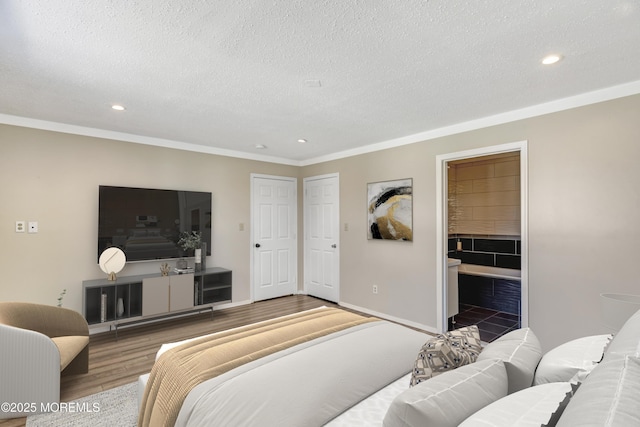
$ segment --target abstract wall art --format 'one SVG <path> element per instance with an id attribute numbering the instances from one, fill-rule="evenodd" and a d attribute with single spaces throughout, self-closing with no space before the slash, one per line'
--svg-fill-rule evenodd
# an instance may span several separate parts
<path id="1" fill-rule="evenodd" d="M 371 183 L 367 184 L 368 212 L 368 239 L 413 241 L 412 226 L 412 178 L 396 180 Z"/>

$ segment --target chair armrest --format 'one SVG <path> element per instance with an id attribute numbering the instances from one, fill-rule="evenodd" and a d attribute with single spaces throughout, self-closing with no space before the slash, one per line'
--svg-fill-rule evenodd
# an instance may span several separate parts
<path id="1" fill-rule="evenodd" d="M 73 310 L 60 307 L 44 306 L 43 315 L 47 317 L 49 325 L 49 329 L 52 329 L 51 334 L 52 335 L 46 334 L 52 337 L 63 336 L 89 336 L 89 330 L 87 322 L 81 314 Z"/>
<path id="2" fill-rule="evenodd" d="M 81 314 L 73 310 L 54 306 L 21 302 L 0 302 L 0 323 L 20 328 L 39 332 L 49 337 L 68 336 L 89 336 L 89 331 L 87 322 Z"/>
<path id="3" fill-rule="evenodd" d="M 50 338 L 40 333 L 7 325 L 0 324 L 0 386 L 0 402 L 6 402 L 10 404 L 33 404 L 39 412 L 42 404 L 59 402 L 60 392 L 60 356 L 57 348 Z M 12 412 L 0 411 L 0 419 L 24 416 L 32 413 L 31 407 L 26 407 L 26 412 Z"/>

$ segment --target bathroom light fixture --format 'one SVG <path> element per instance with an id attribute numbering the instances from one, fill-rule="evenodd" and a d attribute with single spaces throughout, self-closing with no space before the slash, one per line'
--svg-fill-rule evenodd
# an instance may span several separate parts
<path id="1" fill-rule="evenodd" d="M 555 64 L 555 63 L 559 62 L 562 58 L 562 56 L 556 54 L 552 54 L 547 56 L 542 59 L 542 64 L 547 65 Z"/>
<path id="2" fill-rule="evenodd" d="M 266 149 L 267 147 L 266 145 L 262 144 L 256 144 L 255 147 L 257 149 Z"/>
<path id="3" fill-rule="evenodd" d="M 296 141 L 302 144 L 306 143 L 307 141 L 306 139 L 300 138 L 302 139 L 299 139 Z"/>
<path id="4" fill-rule="evenodd" d="M 125 109 L 125 107 L 121 105 L 117 104 L 113 104 L 111 108 L 114 110 L 120 111 L 124 111 Z"/>

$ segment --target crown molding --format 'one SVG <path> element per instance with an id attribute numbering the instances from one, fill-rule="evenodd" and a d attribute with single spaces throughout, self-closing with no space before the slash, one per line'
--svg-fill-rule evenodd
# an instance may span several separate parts
<path id="1" fill-rule="evenodd" d="M 429 140 L 516 121 L 602 102 L 633 95 L 640 93 L 640 80 L 629 83 L 611 87 L 528 107 L 456 124 L 365 146 L 299 162 L 301 166 L 305 166 L 359 155 Z"/>
<path id="2" fill-rule="evenodd" d="M 301 167 L 345 158 L 429 140 L 543 115 L 638 94 L 640 93 L 640 80 L 615 86 L 524 108 L 414 134 L 361 147 L 301 161 L 278 157 L 268 156 L 206 146 L 178 141 L 68 124 L 4 114 L 0 114 L 0 123 L 43 130 L 135 143 L 195 152 Z"/>
<path id="3" fill-rule="evenodd" d="M 212 147 L 178 141 L 114 131 L 96 128 L 73 125 L 18 116 L 4 114 L 0 114 L 0 123 L 10 125 L 77 135 L 134 143 L 194 152 L 259 161 L 295 166 L 300 166 L 299 161 L 278 157 L 261 155 L 257 155 L 250 153 Z"/>

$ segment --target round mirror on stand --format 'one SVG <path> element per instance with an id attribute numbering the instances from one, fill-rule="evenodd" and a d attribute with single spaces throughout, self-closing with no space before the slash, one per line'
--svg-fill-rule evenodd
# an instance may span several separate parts
<path id="1" fill-rule="evenodd" d="M 112 281 L 116 281 L 116 274 L 120 272 L 124 268 L 126 261 L 126 256 L 124 252 L 120 249 L 116 247 L 110 247 L 103 251 L 99 258 L 99 265 L 102 271 L 108 275 L 108 280 Z"/>

